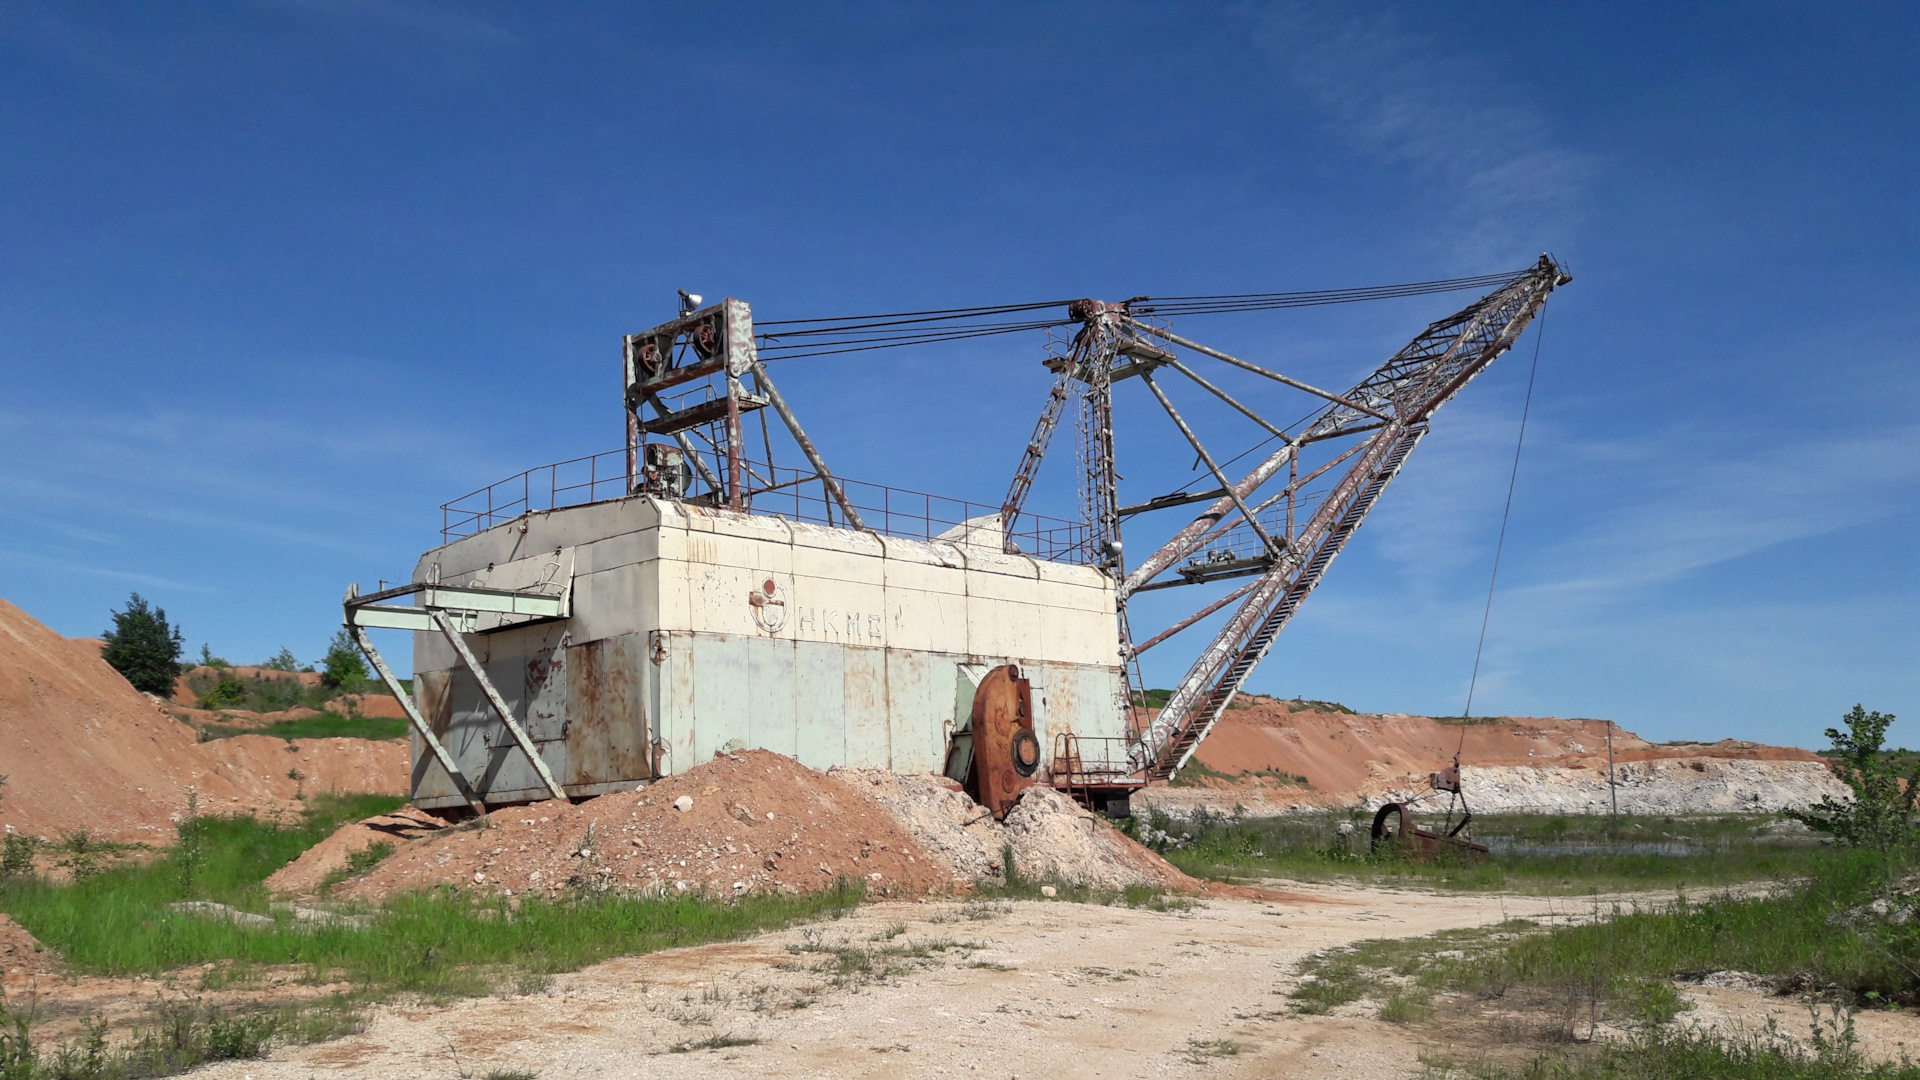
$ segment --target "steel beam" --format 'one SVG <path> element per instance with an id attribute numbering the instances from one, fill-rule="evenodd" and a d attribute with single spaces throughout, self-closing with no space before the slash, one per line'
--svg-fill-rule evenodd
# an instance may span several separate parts
<path id="1" fill-rule="evenodd" d="M 392 694 L 401 704 L 411 725 L 454 784 L 460 795 L 470 806 L 477 816 L 486 816 L 487 810 L 482 797 L 476 794 L 455 761 L 424 720 L 410 694 L 395 676 L 362 627 L 350 621 L 348 625 L 354 639 Z"/>
<path id="2" fill-rule="evenodd" d="M 1332 393 L 1239 359 L 1139 321 L 1128 319 L 1131 324 L 1142 331 L 1172 343 L 1273 380 L 1310 394 L 1383 420 L 1392 418 L 1354 400 Z"/>
<path id="3" fill-rule="evenodd" d="M 1196 451 L 1216 480 L 1223 488 L 1250 528 L 1260 539 L 1264 548 L 1271 553 L 1277 554 L 1280 549 L 1260 525 L 1240 495 L 1233 488 L 1230 482 L 1164 393 L 1149 373 L 1143 372 L 1140 377 Z"/>
<path id="4" fill-rule="evenodd" d="M 429 609 L 443 634 L 479 685 L 484 695 L 499 715 L 543 782 L 555 799 L 566 799 L 566 793 L 554 779 L 530 737 L 517 721 L 501 695 L 490 680 L 466 643 L 445 612 L 437 609 Z"/>
<path id="5" fill-rule="evenodd" d="M 766 372 L 764 364 L 756 358 L 750 364 L 757 385 L 786 425 L 804 455 L 815 470 L 828 493 L 841 508 L 854 528 L 862 530 L 868 529 L 859 513 L 845 493 L 843 487 L 833 475 Z"/>

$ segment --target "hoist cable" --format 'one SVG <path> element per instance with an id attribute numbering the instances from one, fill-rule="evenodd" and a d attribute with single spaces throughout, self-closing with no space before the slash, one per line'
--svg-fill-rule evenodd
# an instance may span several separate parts
<path id="1" fill-rule="evenodd" d="M 1494 594 L 1504 546 L 1530 410 L 1544 333 L 1545 311 L 1543 306 L 1536 335 L 1536 346 L 1529 375 L 1509 483 L 1483 615 L 1465 710 L 1462 715 L 1463 720 L 1471 718 L 1471 707 L 1482 657 Z M 1463 723 L 1460 738 L 1460 748 L 1464 747 L 1466 727 Z M 1456 749 L 1456 761 L 1461 752 Z"/>

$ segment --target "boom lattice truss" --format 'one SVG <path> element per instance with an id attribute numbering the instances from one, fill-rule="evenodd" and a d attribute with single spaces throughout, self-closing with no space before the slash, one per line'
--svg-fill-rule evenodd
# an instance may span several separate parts
<path id="1" fill-rule="evenodd" d="M 1123 694 L 1138 737 L 1128 748 L 1129 770 L 1149 780 L 1170 779 L 1184 767 L 1423 438 L 1434 413 L 1515 343 L 1554 289 L 1572 279 L 1544 254 L 1537 264 L 1450 317 L 1435 323 L 1345 394 L 1326 391 L 1170 332 L 1160 318 L 1185 311 L 1179 303 L 1075 301 L 1068 314 L 1081 325 L 1066 352 L 1049 362 L 1056 380 L 1002 507 L 1002 526 L 1010 537 L 1060 420 L 1072 412 L 1078 425 L 1082 511 L 1089 529 L 1083 560 L 1107 568 L 1118 580 L 1120 649 L 1128 667 Z M 1122 506 L 1114 457 L 1113 388 L 1136 376 L 1188 442 L 1215 487 Z M 1233 480 L 1155 378 L 1171 370 L 1262 428 L 1277 446 L 1251 471 Z M 1180 632 L 1229 607 L 1232 611 L 1157 712 L 1147 710 L 1136 657 Z M 1321 400 L 1326 404 L 1292 432 L 1273 423 L 1198 371 L 1199 358 L 1255 374 Z M 1148 591 L 1252 578 L 1137 646 L 1131 637 L 1128 601 Z M 1122 522 L 1137 515 L 1200 503 L 1207 508 L 1129 570 L 1123 564 Z M 1303 450 L 1332 455 L 1302 472 Z M 1184 306 L 1196 312 L 1219 308 L 1220 300 Z M 1313 492 L 1307 486 L 1330 476 L 1332 483 Z"/>

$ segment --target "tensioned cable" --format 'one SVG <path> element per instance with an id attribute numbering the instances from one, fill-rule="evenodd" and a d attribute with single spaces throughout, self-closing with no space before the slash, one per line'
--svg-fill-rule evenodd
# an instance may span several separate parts
<path id="1" fill-rule="evenodd" d="M 1462 719 L 1471 719 L 1471 704 L 1475 689 L 1503 550 L 1528 420 L 1542 342 L 1544 337 L 1545 310 L 1542 306 L 1536 337 L 1536 347 L 1530 371 L 1516 447 L 1489 586 L 1465 710 Z M 1459 747 L 1463 748 L 1466 726 L 1462 725 Z M 1456 760 L 1461 752 L 1456 749 Z"/>
<path id="2" fill-rule="evenodd" d="M 815 319 L 766 321 L 757 325 L 762 329 L 760 350 L 768 360 L 840 354 L 997 335 L 1069 325 L 1076 320 L 1068 318 L 983 322 L 977 320 L 1067 306 L 1071 301 L 1046 302 Z M 1127 301 L 1130 310 L 1140 315 L 1170 316 L 1246 312 L 1369 301 L 1487 287 L 1515 281 L 1523 272 L 1378 286 L 1300 292 L 1154 298 L 1142 296 Z"/>

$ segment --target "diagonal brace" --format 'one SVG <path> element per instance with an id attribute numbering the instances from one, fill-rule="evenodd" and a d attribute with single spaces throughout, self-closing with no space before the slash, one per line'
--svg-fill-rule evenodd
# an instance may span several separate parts
<path id="1" fill-rule="evenodd" d="M 1291 387 L 1384 421 L 1392 418 L 1356 400 L 1324 390 L 1239 359 L 1145 323 L 1129 320 L 1138 329 L 1151 335 L 1223 362 L 1263 376 Z"/>
<path id="2" fill-rule="evenodd" d="M 566 799 L 567 795 L 554 779 L 530 737 L 516 720 L 511 710 L 485 673 L 464 639 L 445 612 L 439 609 L 431 609 L 431 614 L 463 663 L 474 676 L 486 698 L 502 719 L 553 797 L 557 799 Z"/>
<path id="3" fill-rule="evenodd" d="M 1140 376 L 1150 390 L 1197 452 L 1252 530 L 1257 535 L 1268 552 L 1277 556 L 1282 550 L 1260 525 L 1252 512 L 1190 428 L 1152 377 L 1151 373 L 1143 371 Z"/>
<path id="4" fill-rule="evenodd" d="M 399 681 L 374 646 L 363 627 L 350 624 L 353 637 L 393 695 L 401 704 L 412 726 L 453 782 L 462 797 L 479 817 L 488 814 L 483 799 L 473 791 L 468 781 L 452 757 L 430 728 L 420 713 L 411 695 Z"/>

